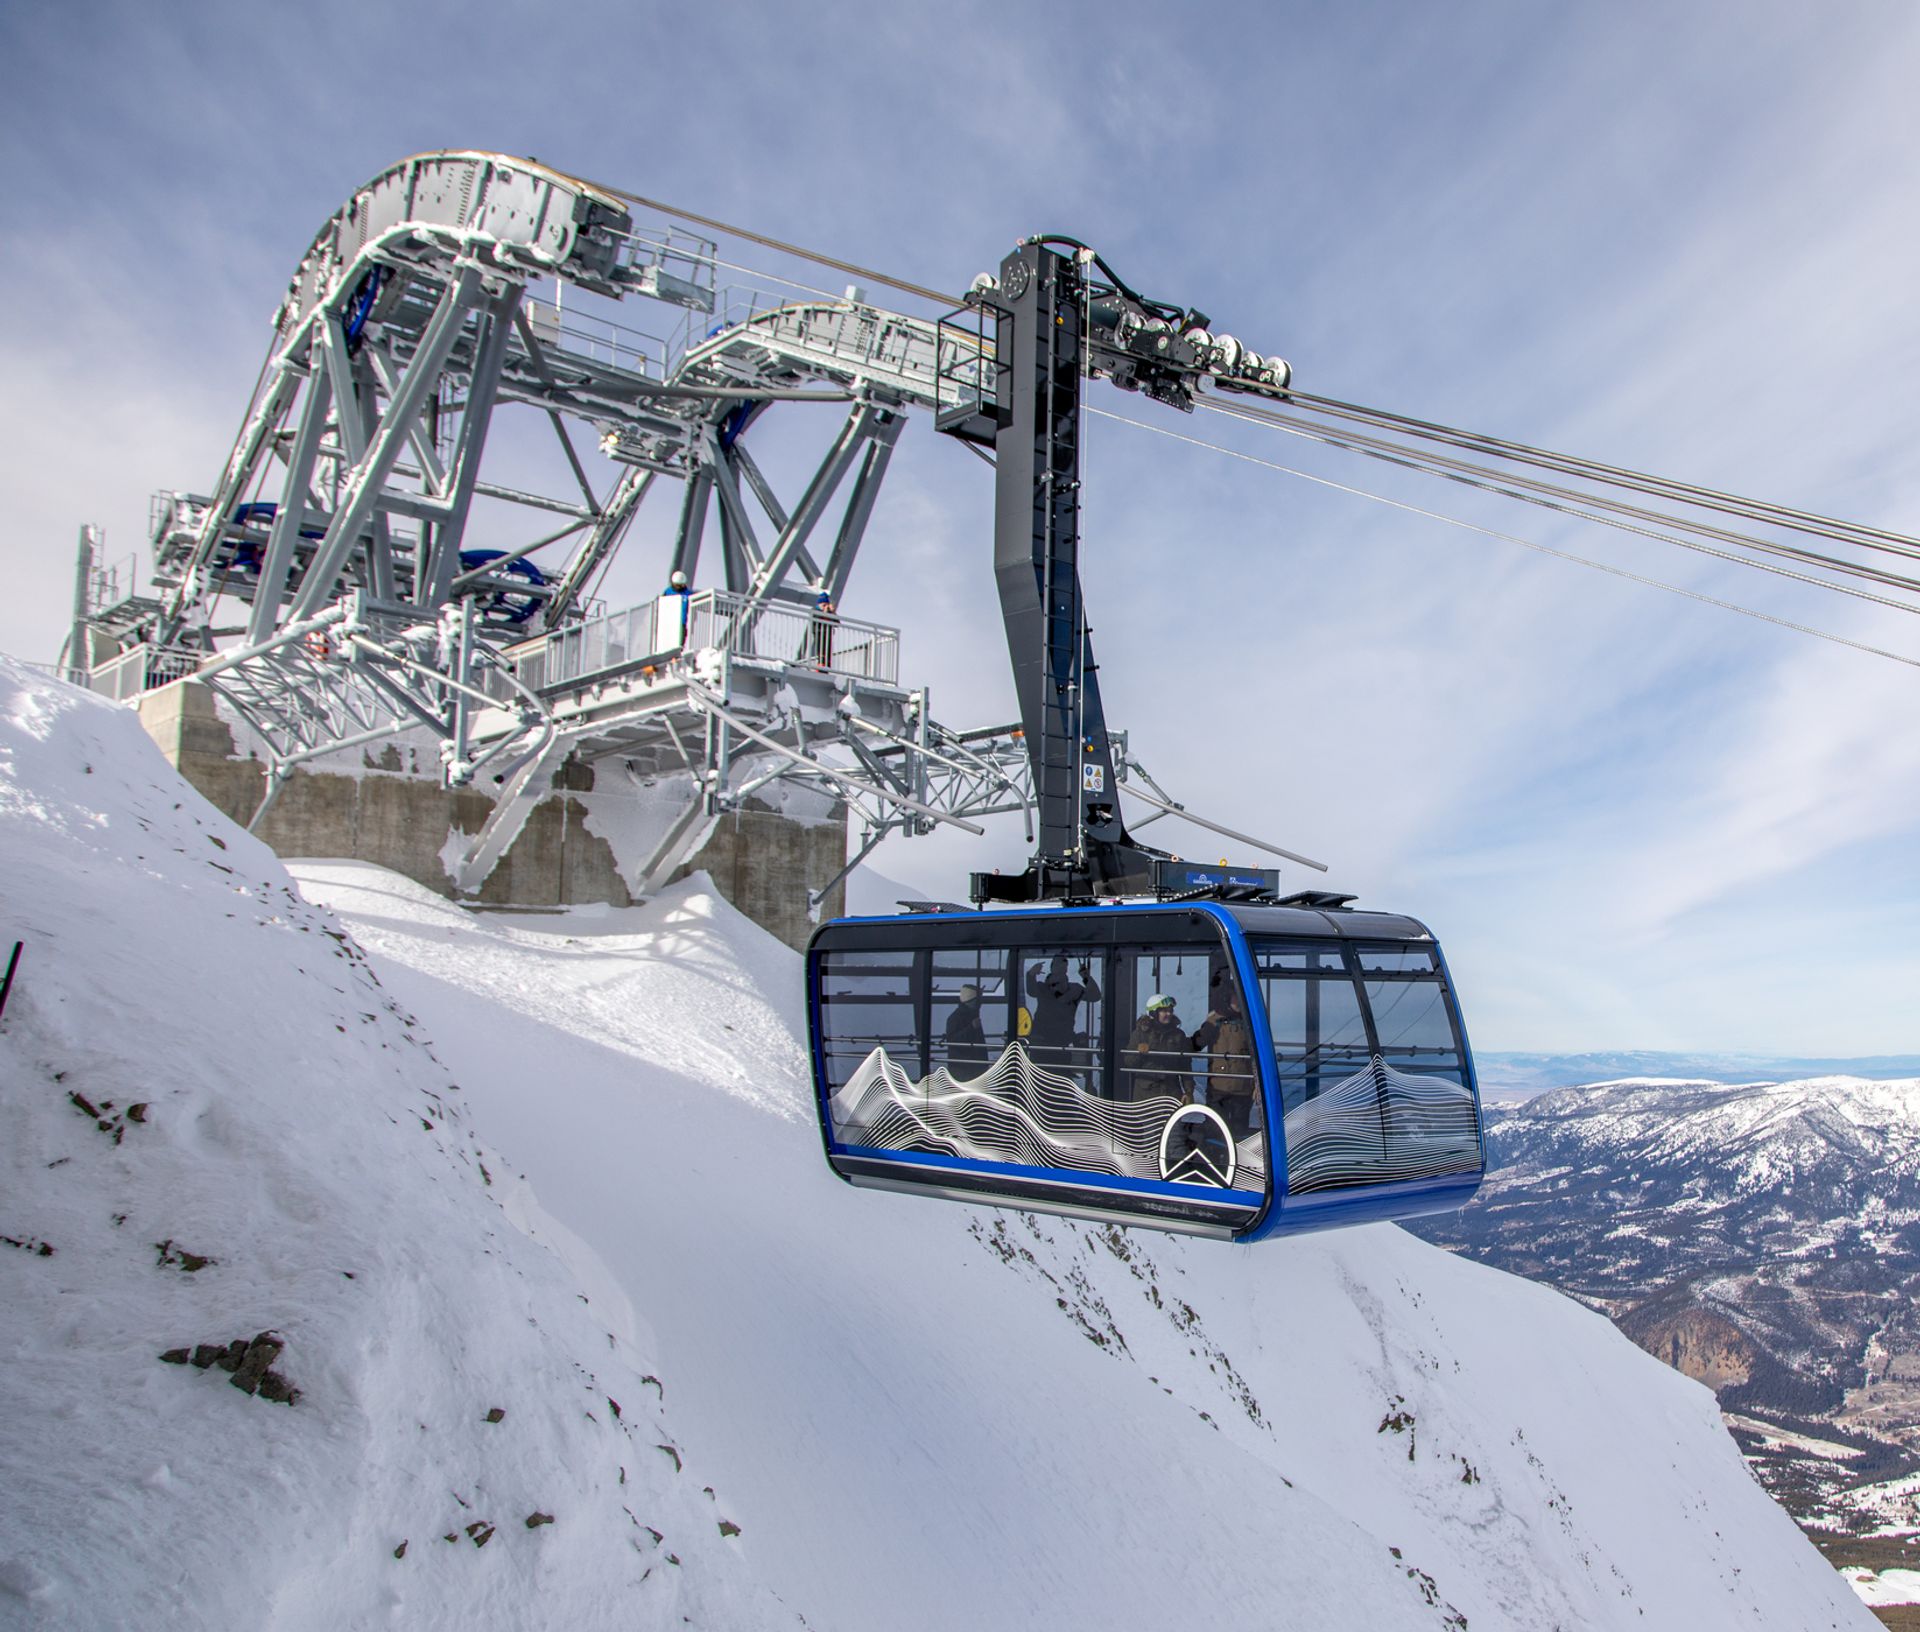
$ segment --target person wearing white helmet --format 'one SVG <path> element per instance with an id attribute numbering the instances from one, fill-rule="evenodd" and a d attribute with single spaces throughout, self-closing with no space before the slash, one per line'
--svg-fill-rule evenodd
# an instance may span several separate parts
<path id="1" fill-rule="evenodd" d="M 661 596 L 658 636 L 662 649 L 679 649 L 685 645 L 689 627 L 690 587 L 687 573 L 677 569 L 671 573 L 668 587 Z"/>

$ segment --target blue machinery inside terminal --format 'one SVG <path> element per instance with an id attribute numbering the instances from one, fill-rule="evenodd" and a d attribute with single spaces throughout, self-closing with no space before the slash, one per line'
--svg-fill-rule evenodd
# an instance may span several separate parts
<path id="1" fill-rule="evenodd" d="M 101 560 L 98 529 L 83 528 L 66 673 L 116 698 L 190 678 L 215 692 L 269 771 L 260 817 L 299 767 L 404 736 L 434 744 L 446 783 L 493 792 L 492 813 L 450 864 L 459 889 L 477 892 L 567 761 L 608 762 L 687 790 L 640 872 L 643 892 L 668 879 L 718 818 L 777 783 L 809 787 L 847 809 L 860 833 L 847 872 L 886 837 L 1020 812 L 1035 848 L 1025 873 L 974 875 L 974 900 L 1018 909 L 824 925 L 807 959 L 815 1068 L 829 1162 L 849 1180 L 1238 1237 L 1455 1205 L 1477 1185 L 1482 1161 L 1471 1057 L 1439 948 L 1413 920 L 1350 910 L 1345 895 L 1280 891 L 1277 871 L 1193 865 L 1138 842 L 1120 800 L 1175 816 L 1302 867 L 1322 865 L 1196 816 L 1168 796 L 1106 721 L 1080 593 L 1079 489 L 1084 382 L 1101 378 L 1184 412 L 1202 409 L 1909 615 L 1920 611 L 1917 539 L 1310 393 L 1190 308 L 1142 297 L 1087 245 L 1053 235 L 1026 240 L 961 299 L 502 154 L 443 151 L 410 159 L 374 177 L 325 222 L 295 272 L 238 436 L 210 491 L 155 499 L 151 594 Z M 1021 718 L 1014 724 L 955 730 L 900 673 L 898 632 L 840 611 L 896 441 L 915 412 L 995 465 L 994 560 Z M 596 594 L 649 495 L 678 487 L 660 595 L 611 611 Z M 824 453 L 798 492 L 781 495 L 754 454 L 753 427 L 773 410 L 838 416 Z M 508 409 L 549 436 L 555 482 L 482 477 L 490 430 Z M 1555 549 L 1548 553 L 1910 665 L 1914 656 Z M 807 263 L 905 295 L 910 312 L 795 281 Z M 658 317 L 650 329 L 617 317 L 630 301 Z M 773 253 L 780 271 L 727 257 Z"/>

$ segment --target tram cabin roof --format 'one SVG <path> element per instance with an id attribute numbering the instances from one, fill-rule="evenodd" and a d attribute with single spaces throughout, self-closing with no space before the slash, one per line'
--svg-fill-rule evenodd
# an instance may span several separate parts
<path id="1" fill-rule="evenodd" d="M 1423 922 L 1402 914 L 1344 908 L 1320 909 L 1286 905 L 1212 901 L 1176 902 L 1128 901 L 1071 907 L 1042 906 L 967 912 L 904 911 L 896 915 L 845 918 L 824 923 L 815 933 L 814 944 L 828 937 L 844 945 L 956 946 L 1005 944 L 1012 923 L 1034 926 L 1044 922 L 1047 939 L 1095 945 L 1122 943 L 1146 934 L 1160 939 L 1196 931 L 1211 939 L 1224 919 L 1233 921 L 1248 935 L 1294 938 L 1405 941 L 1434 939 Z"/>

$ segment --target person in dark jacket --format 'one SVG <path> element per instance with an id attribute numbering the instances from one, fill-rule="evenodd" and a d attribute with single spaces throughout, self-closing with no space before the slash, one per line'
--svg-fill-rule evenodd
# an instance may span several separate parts
<path id="1" fill-rule="evenodd" d="M 823 590 L 818 595 L 808 630 L 808 661 L 820 669 L 832 668 L 834 660 L 834 639 L 839 620 L 836 606 L 830 594 Z"/>
<path id="2" fill-rule="evenodd" d="M 1027 993 L 1031 1001 L 1031 1024 L 1028 1043 L 1040 1063 L 1057 1070 L 1071 1062 L 1069 1052 L 1076 1043 L 1076 1016 L 1081 1001 L 1096 1002 L 1102 994 L 1086 960 L 1079 967 L 1080 981 L 1070 979 L 1066 956 L 1055 955 L 1044 977 L 1038 967 L 1029 971 L 1026 982 Z"/>
<path id="3" fill-rule="evenodd" d="M 1192 1085 L 1190 1071 L 1191 1042 L 1178 1018 L 1175 998 L 1159 993 L 1150 998 L 1143 1013 L 1130 1032 L 1121 1064 L 1125 1097 L 1133 1099 L 1165 1094 L 1185 1100 Z"/>
<path id="4" fill-rule="evenodd" d="M 1230 978 L 1216 983 L 1212 1009 L 1192 1039 L 1195 1050 L 1209 1053 L 1206 1102 L 1224 1117 L 1237 1138 L 1244 1138 L 1250 1130 L 1254 1084 L 1252 1032 Z"/>
<path id="5" fill-rule="evenodd" d="M 977 984 L 965 983 L 959 989 L 959 1001 L 948 1016 L 944 1029 L 944 1039 L 947 1046 L 946 1063 L 950 1074 L 956 1077 L 978 1075 L 988 1065 L 988 1053 L 980 1011 L 981 990 Z"/>

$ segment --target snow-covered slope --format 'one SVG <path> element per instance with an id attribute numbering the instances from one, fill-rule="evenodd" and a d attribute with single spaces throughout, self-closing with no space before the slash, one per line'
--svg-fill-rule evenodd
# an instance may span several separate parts
<path id="1" fill-rule="evenodd" d="M 1648 1360 L 1595 1316 L 1544 1290 L 1445 1256 L 1388 1227 L 1242 1249 L 853 1191 L 827 1174 L 808 1105 L 797 958 L 697 888 L 625 914 L 477 920 L 393 876 L 350 864 L 296 864 L 305 891 L 340 910 L 456 1063 L 483 1128 L 652 1320 L 691 1438 L 739 1504 L 757 1567 L 817 1624 L 839 1627 L 1172 1627 L 1209 1619 L 1317 1627 L 1870 1626 L 1844 1585 L 1750 1480 L 1705 1391 Z"/>
<path id="2" fill-rule="evenodd" d="M 588 1304 L 559 1261 L 508 1223 L 499 1163 L 476 1144 L 457 1083 L 333 918 L 303 902 L 276 858 L 203 803 L 165 765 L 130 713 L 0 663 L 0 938 L 26 942 L 0 1031 L 0 1625 L 79 1629 L 631 1626 L 799 1627 L 743 1560 L 726 1487 L 699 1455 L 681 1448 L 670 1375 L 642 1362 L 624 1310 Z M 192 1353 L 238 1341 L 251 1364 L 196 1367 Z M 274 1380 L 253 1395 L 231 1385 L 265 1371 Z"/>
<path id="3" fill-rule="evenodd" d="M 27 954 L 0 1033 L 1 1235 L 0 1333 L 0 1620 L 26 1625 L 588 1627 L 809 1625 L 820 1629 L 1285 1626 L 1318 1628 L 1871 1627 L 1852 1595 L 1749 1479 L 1707 1396 L 1559 1296 L 1442 1254 L 1388 1227 L 1241 1250 L 850 1190 L 827 1175 L 808 1104 L 795 957 L 696 885 L 630 912 L 477 920 L 388 873 L 327 862 L 297 867 L 307 898 L 332 902 L 372 961 L 290 892 L 277 862 L 205 808 L 160 765 L 127 715 L 0 669 L 0 877 Z M 288 1408 L 160 1353 L 273 1330 L 298 1401 Z"/>

